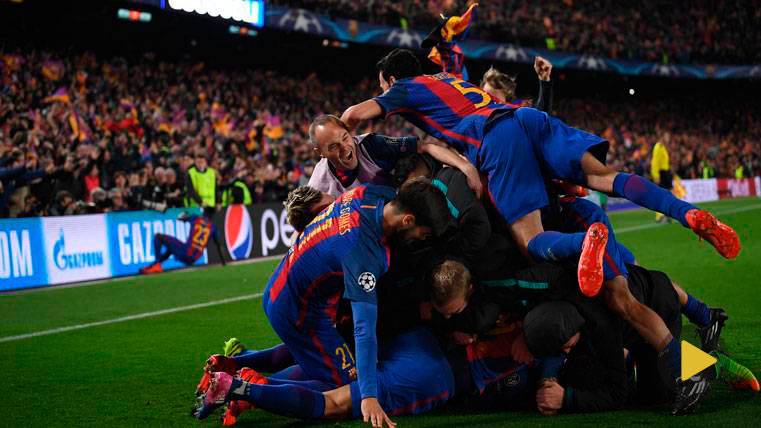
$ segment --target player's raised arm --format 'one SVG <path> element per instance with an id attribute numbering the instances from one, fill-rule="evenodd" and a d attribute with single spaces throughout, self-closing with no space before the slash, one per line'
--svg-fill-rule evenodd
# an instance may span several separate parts
<path id="1" fill-rule="evenodd" d="M 534 106 L 536 109 L 547 112 L 551 112 L 553 95 L 552 83 L 550 79 L 552 68 L 553 67 L 552 63 L 543 57 L 537 56 L 534 63 L 534 68 L 539 80 L 539 91 Z"/>
<path id="2" fill-rule="evenodd" d="M 352 106 L 345 110 L 340 119 L 348 126 L 350 130 L 354 130 L 360 122 L 372 119 L 379 117 L 383 114 L 383 110 L 376 100 L 371 99 Z"/>

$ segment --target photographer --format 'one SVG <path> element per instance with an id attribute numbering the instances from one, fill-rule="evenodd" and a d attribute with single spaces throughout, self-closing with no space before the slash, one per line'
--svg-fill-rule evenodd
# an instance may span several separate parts
<path id="1" fill-rule="evenodd" d="M 167 207 L 166 192 L 164 185 L 164 179 L 165 169 L 162 167 L 157 167 L 154 171 L 152 176 L 148 176 L 149 168 L 147 168 L 141 172 L 146 181 L 143 187 L 140 200 L 140 209 L 156 210 L 162 212 L 166 211 Z"/>

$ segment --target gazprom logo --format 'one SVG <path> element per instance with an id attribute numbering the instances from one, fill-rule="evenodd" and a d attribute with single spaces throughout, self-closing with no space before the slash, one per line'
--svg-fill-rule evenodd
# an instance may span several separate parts
<path id="1" fill-rule="evenodd" d="M 102 266 L 104 263 L 103 251 L 72 253 L 67 253 L 65 247 L 65 241 L 63 229 L 61 229 L 59 239 L 55 242 L 53 252 L 54 263 L 59 270 L 78 269 Z"/>

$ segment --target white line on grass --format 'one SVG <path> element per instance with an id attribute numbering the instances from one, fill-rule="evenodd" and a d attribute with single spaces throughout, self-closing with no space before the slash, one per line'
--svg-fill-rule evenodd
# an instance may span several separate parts
<path id="1" fill-rule="evenodd" d="M 0 338 L 0 343 L 10 342 L 30 338 L 61 333 L 134 320 L 158 316 L 197 309 L 241 301 L 246 300 L 250 300 L 261 297 L 263 293 L 255 293 L 219 300 L 191 305 L 132 315 L 107 320 L 64 327 L 19 335 Z M 665 225 L 660 223 L 651 223 L 615 230 L 619 234 L 659 227 Z M 731 214 L 754 210 L 761 208 L 761 204 L 754 205 L 716 212 L 717 215 L 722 215 Z M 266 261 L 261 259 L 250 259 L 243 263 L 253 263 Z M 281 257 L 279 255 L 268 259 Z"/>
<path id="2" fill-rule="evenodd" d="M 140 275 L 129 275 L 131 276 L 114 277 L 88 281 L 70 283 L 26 289 L 7 291 L 0 291 L 0 296 L 9 296 L 34 293 L 55 291 L 72 288 L 76 288 L 102 284 L 106 283 L 110 284 L 128 280 L 132 280 L 140 277 Z M 258 263 L 282 259 L 283 255 L 279 255 L 256 258 L 227 262 L 227 265 L 241 265 Z M 187 267 L 165 271 L 165 273 L 172 273 L 176 274 L 194 272 L 200 270 L 211 268 L 223 268 L 218 264 L 209 264 Z"/>
<path id="3" fill-rule="evenodd" d="M 108 320 L 81 324 L 30 333 L 0 338 L 0 343 L 9 342 L 30 338 L 55 334 L 95 327 L 140 319 L 204 308 L 230 303 L 253 299 L 261 297 L 264 293 L 255 293 L 213 301 L 202 303 L 137 314 L 125 316 Z"/>

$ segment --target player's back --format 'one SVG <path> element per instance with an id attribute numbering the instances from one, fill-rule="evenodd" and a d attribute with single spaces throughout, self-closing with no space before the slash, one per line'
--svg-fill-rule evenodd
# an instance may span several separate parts
<path id="1" fill-rule="evenodd" d="M 215 232 L 215 226 L 211 220 L 201 215 L 195 215 L 188 218 L 188 222 L 190 225 L 190 233 L 185 244 L 187 248 L 187 255 L 192 259 L 198 259 L 202 255 L 208 244 L 209 240 Z"/>
<path id="2" fill-rule="evenodd" d="M 428 133 L 451 144 L 466 154 L 479 147 L 489 120 L 497 113 L 510 111 L 515 107 L 494 101 L 491 96 L 476 86 L 445 72 L 434 75 L 425 75 L 397 80 L 385 93 L 375 99 L 381 106 L 387 115 L 399 114 L 409 121 Z"/>
<path id="3" fill-rule="evenodd" d="M 384 204 L 395 196 L 392 188 L 368 185 L 355 188 L 341 195 L 312 221 L 298 237 L 271 277 L 265 291 L 265 310 L 274 303 L 281 307 L 279 316 L 300 316 L 307 309 L 323 309 L 329 311 L 335 307 L 344 289 L 344 269 L 348 258 L 364 257 L 369 260 L 379 257 L 378 249 L 382 247 L 382 213 Z"/>

